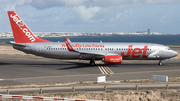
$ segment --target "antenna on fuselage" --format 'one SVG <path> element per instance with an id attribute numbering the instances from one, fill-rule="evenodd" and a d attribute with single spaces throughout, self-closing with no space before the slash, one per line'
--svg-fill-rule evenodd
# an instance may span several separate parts
<path id="1" fill-rule="evenodd" d="M 101 43 L 102 43 L 101 39 L 100 42 Z"/>

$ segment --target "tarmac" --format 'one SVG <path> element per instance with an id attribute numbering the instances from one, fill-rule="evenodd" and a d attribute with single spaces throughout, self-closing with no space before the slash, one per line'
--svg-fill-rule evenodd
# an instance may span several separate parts
<path id="1" fill-rule="evenodd" d="M 96 81 L 98 76 L 102 76 L 104 75 L 107 77 L 106 80 L 118 80 L 147 79 L 152 78 L 152 75 L 165 75 L 170 77 L 179 76 L 180 76 L 180 60 L 174 60 L 164 61 L 162 66 L 157 65 L 158 61 L 150 61 L 152 60 L 146 61 L 142 60 L 142 61 L 138 60 L 134 61 L 125 61 L 124 60 L 122 64 L 112 65 L 105 65 L 101 62 L 97 61 L 95 66 L 91 66 L 89 65 L 89 61 L 69 60 L 64 60 L 52 59 L 34 56 L 30 56 L 10 55 L 0 55 L 0 86 L 15 85 L 28 84 L 41 83 L 64 82 L 85 81 Z"/>

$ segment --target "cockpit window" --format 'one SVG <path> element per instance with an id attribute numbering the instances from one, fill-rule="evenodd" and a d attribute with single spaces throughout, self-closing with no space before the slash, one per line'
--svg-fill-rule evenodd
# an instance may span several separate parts
<path id="1" fill-rule="evenodd" d="M 168 50 L 171 50 L 169 47 Z"/>

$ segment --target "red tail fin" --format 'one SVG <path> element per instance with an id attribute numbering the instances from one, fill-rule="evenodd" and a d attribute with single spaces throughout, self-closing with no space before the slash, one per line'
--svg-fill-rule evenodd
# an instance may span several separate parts
<path id="1" fill-rule="evenodd" d="M 8 14 L 9 18 L 13 33 L 15 42 L 18 43 L 26 43 L 41 42 L 52 42 L 50 41 L 39 38 L 35 36 L 34 35 L 26 25 L 14 11 L 8 11 Z"/>

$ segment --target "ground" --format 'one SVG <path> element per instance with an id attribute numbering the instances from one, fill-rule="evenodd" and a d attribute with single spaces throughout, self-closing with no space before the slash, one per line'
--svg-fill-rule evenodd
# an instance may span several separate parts
<path id="1" fill-rule="evenodd" d="M 27 95 L 39 96 L 54 97 L 66 98 L 83 99 L 102 100 L 115 101 L 179 101 L 180 99 L 180 89 L 172 89 L 166 90 L 168 89 L 163 89 L 143 90 L 137 90 L 139 91 L 133 90 L 114 90 L 108 89 L 107 92 L 102 91 L 90 92 L 74 92 L 76 93 L 69 92 L 65 92 L 47 93 L 43 93 L 42 95 L 37 92 L 38 93 L 28 94 L 24 94 Z M 13 55 L 30 56 L 34 56 L 32 55 L 28 55 L 20 51 L 13 49 L 11 45 L 3 44 L 1 42 L 0 47 L 0 55 Z M 180 59 L 180 46 L 178 45 L 172 46 L 171 44 L 172 49 L 179 53 L 178 56 L 177 56 L 171 59 Z M 4 101 L 4 99 L 0 99 L 0 101 Z M 180 78 L 176 79 L 179 80 L 179 79 Z"/>

